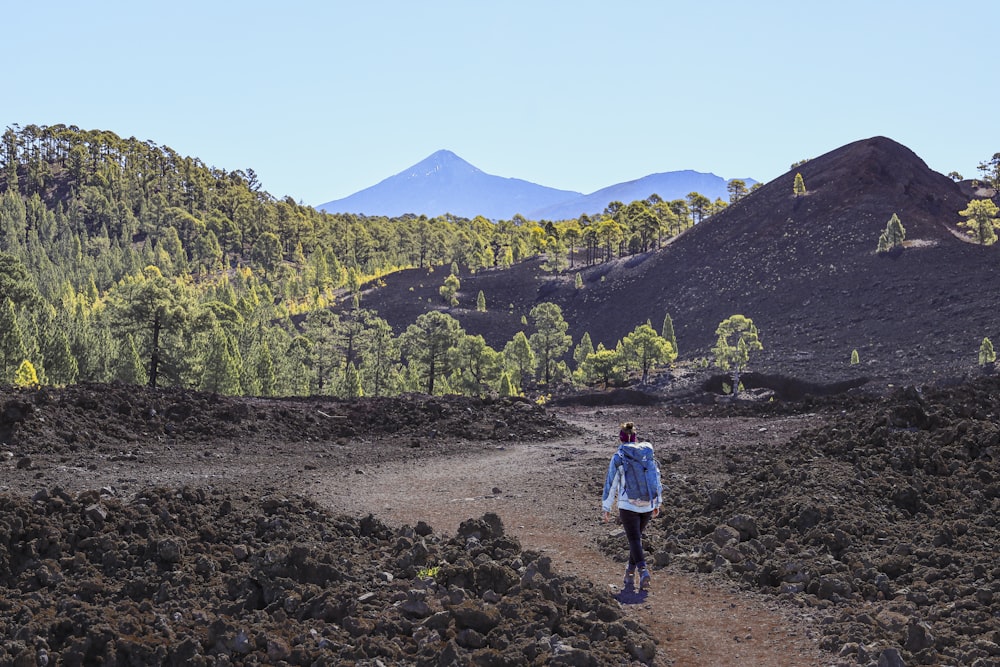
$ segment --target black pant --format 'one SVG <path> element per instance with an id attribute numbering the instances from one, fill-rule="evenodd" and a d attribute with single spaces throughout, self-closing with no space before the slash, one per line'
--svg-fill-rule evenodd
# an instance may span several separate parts
<path id="1" fill-rule="evenodd" d="M 636 512 L 624 509 L 619 509 L 619 516 L 629 544 L 629 557 L 628 566 L 630 570 L 636 567 L 643 569 L 646 565 L 642 542 L 642 533 L 652 516 L 652 512 Z"/>

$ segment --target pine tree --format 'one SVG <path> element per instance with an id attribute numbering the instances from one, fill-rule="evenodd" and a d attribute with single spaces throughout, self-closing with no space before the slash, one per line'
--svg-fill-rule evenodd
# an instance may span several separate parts
<path id="1" fill-rule="evenodd" d="M 584 285 L 583 280 L 581 274 L 577 271 L 574 278 L 574 286 L 576 290 L 582 289 Z"/>
<path id="2" fill-rule="evenodd" d="M 445 280 L 443 285 L 439 288 L 439 292 L 444 302 L 453 307 L 458 304 L 456 295 L 460 287 L 460 281 L 457 275 L 452 272 Z"/>
<path id="3" fill-rule="evenodd" d="M 127 334 L 122 342 L 116 359 L 114 379 L 120 382 L 140 386 L 146 385 L 148 381 L 148 376 L 143 366 L 142 359 L 137 346 L 135 337 L 131 334 Z"/>
<path id="4" fill-rule="evenodd" d="M 589 332 L 584 332 L 580 341 L 575 348 L 573 354 L 575 365 L 574 373 L 578 381 L 582 382 L 583 368 L 587 358 L 594 352 L 594 348 L 592 342 Z"/>
<path id="5" fill-rule="evenodd" d="M 885 231 L 880 235 L 877 246 L 876 252 L 879 254 L 902 250 L 905 237 L 905 230 L 898 217 L 894 212 L 887 224 Z"/>
<path id="6" fill-rule="evenodd" d="M 531 317 L 535 324 L 536 332 L 530 336 L 529 341 L 539 367 L 540 375 L 544 385 L 548 387 L 553 378 L 555 365 L 561 357 L 572 345 L 572 337 L 567 333 L 568 323 L 564 320 L 561 309 L 556 303 L 544 302 L 534 306 L 530 312 Z"/>
<path id="7" fill-rule="evenodd" d="M 499 396 L 504 397 L 510 397 L 516 395 L 516 392 L 512 383 L 509 373 L 503 372 L 500 377 L 498 392 Z"/>
<path id="8" fill-rule="evenodd" d="M 35 367 L 27 360 L 23 360 L 16 372 L 14 378 L 14 384 L 19 387 L 23 387 L 28 388 L 33 387 L 37 387 L 39 383 Z"/>
<path id="9" fill-rule="evenodd" d="M 79 371 L 78 363 L 72 353 L 66 331 L 61 327 L 53 327 L 45 333 L 45 338 L 42 352 L 45 362 L 47 382 L 57 386 L 65 386 L 76 382 Z"/>
<path id="10" fill-rule="evenodd" d="M 260 396 L 274 396 L 277 384 L 277 379 L 274 361 L 269 344 L 266 340 L 262 340 L 255 348 L 255 362 L 254 366 L 255 370 L 255 374 L 258 380 L 259 392 Z"/>
<path id="11" fill-rule="evenodd" d="M 666 313 L 664 319 L 661 331 L 661 336 L 669 342 L 674 352 L 674 357 L 676 358 L 678 351 L 676 336 L 672 319 L 669 313 Z"/>
<path id="12" fill-rule="evenodd" d="M 992 343 L 988 337 L 984 337 L 981 343 L 979 354 L 979 366 L 987 366 L 993 364 L 996 360 L 996 354 Z"/>
<path id="13" fill-rule="evenodd" d="M 451 370 L 451 350 L 465 333 L 457 319 L 447 314 L 437 311 L 430 311 L 417 317 L 416 321 L 408 327 L 401 337 L 409 365 L 418 372 L 422 380 L 422 391 L 429 395 L 439 394 L 443 392 L 445 379 Z"/>
<path id="14" fill-rule="evenodd" d="M 199 386 L 202 391 L 231 395 L 239 395 L 241 391 L 239 376 L 239 363 L 235 353 L 235 345 L 231 338 L 218 322 L 214 322 L 210 333 Z"/>
<path id="15" fill-rule="evenodd" d="M 350 362 L 344 374 L 342 395 L 346 398 L 353 399 L 363 397 L 364 394 L 362 386 L 361 377 L 355 364 Z"/>
<path id="16" fill-rule="evenodd" d="M 976 238 L 977 242 L 983 245 L 991 245 L 997 241 L 996 229 L 1000 226 L 1000 220 L 997 219 L 998 207 L 990 199 L 971 200 L 967 208 L 958 213 L 969 219 L 958 224 L 969 229 L 968 233 Z"/>
<path id="17" fill-rule="evenodd" d="M 859 356 L 857 349 L 853 349 L 851 354 L 850 365 L 856 365 L 860 363 Z"/>
<path id="18" fill-rule="evenodd" d="M 734 397 L 738 394 L 740 384 L 739 377 L 748 365 L 751 353 L 764 349 L 759 340 L 759 334 L 751 319 L 739 314 L 732 316 L 721 322 L 716 330 L 717 342 L 712 349 L 719 367 L 732 373 L 733 380 L 732 384 Z"/>
<path id="19" fill-rule="evenodd" d="M 505 346 L 503 352 L 506 367 L 511 374 L 512 382 L 523 390 L 526 385 L 534 380 L 534 369 L 536 365 L 535 355 L 528 339 L 523 331 L 518 331 L 511 340 Z"/>
<path id="20" fill-rule="evenodd" d="M 806 194 L 807 191 L 801 173 L 797 172 L 794 178 L 793 188 L 793 192 L 794 196 L 798 197 Z"/>
<path id="21" fill-rule="evenodd" d="M 9 383 L 13 380 L 18 368 L 27 355 L 27 351 L 13 301 L 8 297 L 0 308 L 0 382 Z"/>
<path id="22" fill-rule="evenodd" d="M 676 354 L 669 342 L 663 337 L 658 335 L 651 326 L 645 324 L 639 326 L 623 339 L 625 346 L 635 358 L 641 373 L 641 383 L 646 385 L 651 370 L 660 365 L 670 363 L 676 358 Z"/>
<path id="23" fill-rule="evenodd" d="M 477 312 L 486 312 L 486 300 L 484 294 L 482 290 L 480 290 L 477 295 L 476 308 Z"/>

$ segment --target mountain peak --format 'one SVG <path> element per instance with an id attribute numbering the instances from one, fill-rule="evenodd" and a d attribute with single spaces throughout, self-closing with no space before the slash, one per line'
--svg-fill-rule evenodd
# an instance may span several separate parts
<path id="1" fill-rule="evenodd" d="M 428 176 L 436 172 L 446 171 L 468 173 L 484 173 L 477 168 L 461 158 L 451 151 L 442 148 L 399 174 L 411 178 L 418 178 Z"/>
<path id="2" fill-rule="evenodd" d="M 450 151 L 442 149 L 435 152 L 423 160 L 375 185 L 342 199 L 321 204 L 318 208 L 330 212 L 358 213 L 372 215 L 398 216 L 408 214 L 422 214 L 432 217 L 447 213 L 470 218 L 480 215 L 493 219 L 509 219 L 515 215 L 579 196 L 580 193 L 549 188 L 522 180 L 487 174 Z"/>

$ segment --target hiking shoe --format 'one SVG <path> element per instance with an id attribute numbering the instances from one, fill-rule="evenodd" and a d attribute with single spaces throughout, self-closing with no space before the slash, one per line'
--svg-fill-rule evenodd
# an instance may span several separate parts
<path id="1" fill-rule="evenodd" d="M 649 590 L 651 578 L 648 570 L 643 568 L 640 572 L 639 581 L 640 579 L 639 588 L 640 591 L 647 591 Z"/>
<path id="2" fill-rule="evenodd" d="M 635 569 L 628 568 L 624 576 L 624 583 L 623 581 L 624 588 L 629 589 L 634 588 L 634 581 Z"/>

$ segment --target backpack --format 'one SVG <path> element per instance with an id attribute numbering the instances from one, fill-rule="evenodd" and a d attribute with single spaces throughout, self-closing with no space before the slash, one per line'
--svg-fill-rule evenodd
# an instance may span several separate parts
<path id="1" fill-rule="evenodd" d="M 660 473 L 652 445 L 647 442 L 635 444 L 626 444 L 619 447 L 617 454 L 623 471 L 625 490 L 625 496 L 631 500 L 650 502 L 659 496 L 661 492 Z"/>

